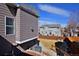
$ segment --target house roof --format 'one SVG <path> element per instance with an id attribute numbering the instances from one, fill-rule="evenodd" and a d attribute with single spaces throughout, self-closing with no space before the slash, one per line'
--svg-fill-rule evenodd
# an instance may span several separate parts
<path id="1" fill-rule="evenodd" d="M 36 10 L 31 6 L 27 4 L 23 4 L 19 3 L 21 4 L 11 3 L 7 3 L 5 4 L 18 9 L 19 8 L 28 13 L 36 17 L 39 17 Z"/>
<path id="2" fill-rule="evenodd" d="M 45 24 L 47 25 L 42 25 L 41 28 L 44 27 L 55 28 L 60 28 L 62 26 L 59 24 Z"/>

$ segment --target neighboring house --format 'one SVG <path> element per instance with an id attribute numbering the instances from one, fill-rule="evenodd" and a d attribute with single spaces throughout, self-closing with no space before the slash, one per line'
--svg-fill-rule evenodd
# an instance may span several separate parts
<path id="1" fill-rule="evenodd" d="M 63 37 L 64 36 L 68 36 L 69 37 L 74 36 L 79 37 L 79 25 L 77 26 L 73 29 L 72 28 L 68 28 L 66 27 L 61 29 Z"/>
<path id="2" fill-rule="evenodd" d="M 62 37 L 66 36 L 70 36 L 69 35 L 66 28 L 64 27 L 65 28 L 61 28 L 61 35 Z"/>
<path id="3" fill-rule="evenodd" d="M 38 16 L 36 10 L 32 9 L 31 7 L 27 7 L 28 5 L 25 6 L 21 4 L 16 4 L 10 3 L 12 4 L 5 3 L 7 4 L 1 3 L 0 4 L 0 35 L 12 44 L 13 45 L 18 47 L 16 48 L 20 48 L 25 50 L 35 45 L 36 44 L 38 44 L 38 39 L 37 41 L 38 35 Z"/>
<path id="4" fill-rule="evenodd" d="M 60 24 L 46 24 L 48 25 L 43 25 L 41 26 L 39 31 L 41 35 L 46 35 L 53 36 L 51 35 L 57 36 L 61 36 L 61 28 Z"/>
<path id="5" fill-rule="evenodd" d="M 73 32 L 73 37 L 74 36 L 79 37 L 79 26 L 75 26 L 77 27 L 73 30 L 75 31 L 72 31 L 71 30 L 71 35 L 72 33 Z"/>
<path id="6" fill-rule="evenodd" d="M 78 37 L 79 37 L 79 27 L 77 30 L 76 28 L 74 35 Z"/>

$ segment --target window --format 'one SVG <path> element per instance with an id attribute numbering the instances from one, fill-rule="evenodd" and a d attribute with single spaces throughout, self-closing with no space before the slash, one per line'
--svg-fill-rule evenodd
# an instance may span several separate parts
<path id="1" fill-rule="evenodd" d="M 6 17 L 5 21 L 6 19 L 5 23 L 6 31 L 5 30 L 6 34 L 14 34 L 14 18 L 8 17 Z"/>

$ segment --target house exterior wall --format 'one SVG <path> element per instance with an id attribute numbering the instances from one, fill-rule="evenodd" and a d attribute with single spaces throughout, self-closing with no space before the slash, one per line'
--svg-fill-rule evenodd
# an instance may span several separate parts
<path id="1" fill-rule="evenodd" d="M 7 56 L 9 52 L 12 53 L 14 53 L 11 51 L 15 50 L 13 48 L 15 44 L 17 49 L 18 48 L 20 51 L 21 49 L 17 47 L 19 46 L 23 49 L 25 50 L 28 49 L 34 45 L 38 43 L 40 42 L 37 40 L 38 32 L 38 21 L 36 16 L 35 18 L 35 16 L 28 13 L 22 10 L 20 9 L 22 8 L 19 8 L 15 11 L 18 11 L 14 14 L 16 14 L 14 17 L 12 12 L 10 11 L 12 10 L 14 13 L 14 9 L 13 11 L 12 9 L 10 10 L 8 10 L 12 7 L 15 7 L 16 9 L 16 7 L 12 5 L 8 6 L 10 5 L 7 6 L 6 4 L 0 3 L 0 43 L 1 41 L 0 45 L 1 49 L 0 47 L 1 52 L 0 55 L 2 54 L 6 55 L 7 53 Z M 6 16 L 14 18 L 15 32 L 15 34 L 11 34 L 10 36 L 10 34 L 6 34 L 6 25 L 5 27 L 6 23 L 5 18 Z M 23 43 L 18 44 L 17 41 Z M 26 42 L 23 42 L 21 41 L 25 41 Z M 27 43 L 26 40 L 28 41 Z M 17 51 L 16 52 L 17 54 Z"/>
<path id="2" fill-rule="evenodd" d="M 20 39 L 20 9 L 17 9 L 16 18 L 16 41 L 19 41 Z"/>
<path id="3" fill-rule="evenodd" d="M 43 27 L 45 28 L 40 28 L 40 34 L 45 35 L 50 35 L 61 36 L 61 29 L 59 28 L 53 28 Z M 51 35 L 50 33 L 51 31 Z"/>
<path id="4" fill-rule="evenodd" d="M 21 10 L 20 13 L 20 41 L 21 41 L 32 38 L 38 36 L 38 22 L 37 18 L 32 15 L 29 14 L 24 11 Z M 33 33 L 32 31 L 33 29 Z"/>
<path id="5" fill-rule="evenodd" d="M 40 35 L 44 35 L 44 28 L 39 28 L 39 31 Z"/>
<path id="6" fill-rule="evenodd" d="M 35 16 L 28 13 L 19 8 L 17 9 L 16 16 L 13 16 L 13 15 L 6 4 L 0 3 L 0 35 L 10 42 L 11 43 L 15 45 L 16 45 L 18 40 L 18 42 L 26 41 L 24 40 L 29 41 L 37 38 L 38 34 L 38 21 L 36 16 L 35 18 Z M 5 33 L 6 29 L 5 24 L 5 18 L 6 16 L 13 17 L 15 22 L 14 24 L 15 26 L 15 34 L 11 35 L 6 34 L 8 35 L 6 35 Z M 33 32 L 32 33 L 32 31 L 33 31 Z M 23 42 L 23 43 L 24 43 L 25 42 Z"/>
<path id="7" fill-rule="evenodd" d="M 17 9 L 20 11 L 18 11 L 16 19 L 17 19 L 16 21 L 17 24 L 15 25 L 19 27 L 15 30 L 18 30 L 16 31 L 17 35 L 16 33 L 16 38 L 18 42 L 29 41 L 33 38 L 36 39 L 34 38 L 38 36 L 38 21 L 36 17 L 20 9 Z M 19 20 L 18 20 L 19 17 L 21 19 Z M 33 33 L 32 31 L 33 29 Z"/>
<path id="8" fill-rule="evenodd" d="M 15 35 L 6 35 L 5 32 L 5 18 L 6 16 L 13 17 L 14 17 L 11 13 L 9 9 L 4 3 L 0 3 L 0 35 L 4 37 L 6 39 L 13 44 L 15 43 Z M 15 21 L 15 18 L 14 19 Z"/>
<path id="9" fill-rule="evenodd" d="M 49 35 L 61 36 L 61 30 L 58 28 L 49 28 L 48 31 L 48 35 Z M 50 33 L 51 33 L 52 34 L 50 34 Z"/>

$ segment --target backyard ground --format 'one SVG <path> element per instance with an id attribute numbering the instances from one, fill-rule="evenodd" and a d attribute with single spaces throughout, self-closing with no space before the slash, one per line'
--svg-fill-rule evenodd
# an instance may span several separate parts
<path id="1" fill-rule="evenodd" d="M 39 38 L 41 48 L 42 46 L 42 51 L 48 55 L 51 56 L 49 55 L 56 56 L 57 55 L 56 52 L 55 42 L 57 42 L 56 38 L 55 40 L 54 37 L 48 37 L 42 36 L 40 37 Z M 68 37 L 71 42 L 79 42 L 79 37 Z M 69 55 L 65 52 L 64 51 L 65 55 Z M 61 50 L 61 49 L 60 48 L 60 50 Z M 63 52 L 63 51 L 62 50 L 62 52 Z"/>
<path id="2" fill-rule="evenodd" d="M 55 46 L 55 41 L 57 40 L 51 40 L 39 38 L 40 42 L 40 46 L 42 47 L 42 51 L 48 55 L 50 56 L 53 55 L 51 56 L 56 56 L 56 54 L 55 47 L 52 46 Z M 51 50 L 52 49 L 54 50 Z"/>

